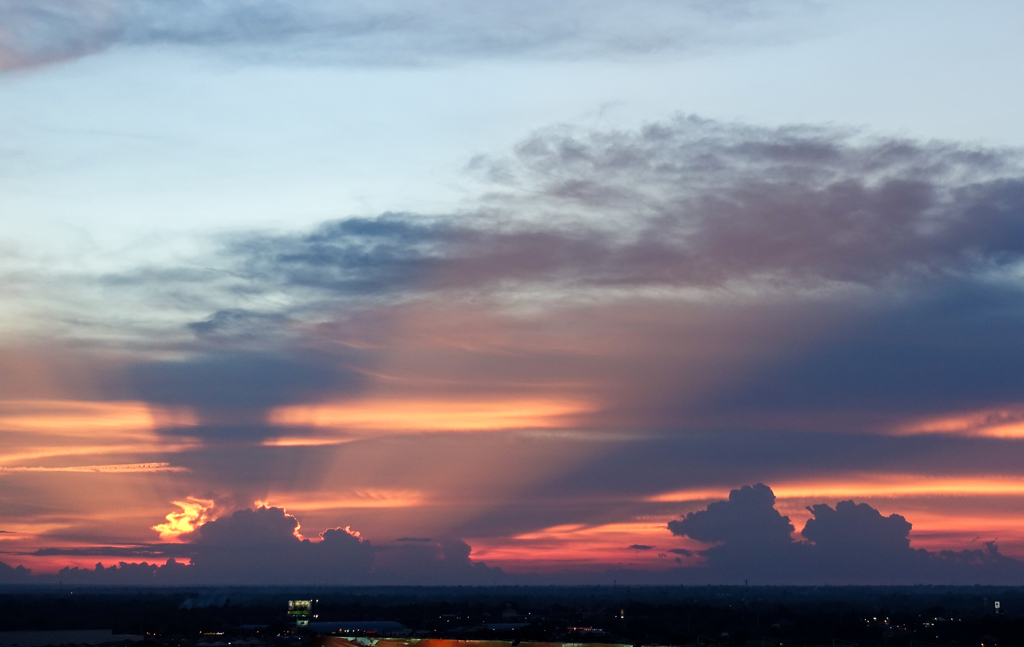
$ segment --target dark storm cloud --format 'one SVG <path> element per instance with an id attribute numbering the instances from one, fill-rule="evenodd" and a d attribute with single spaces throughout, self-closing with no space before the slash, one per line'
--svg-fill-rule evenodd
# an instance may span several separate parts
<path id="1" fill-rule="evenodd" d="M 756 25 L 781 11 L 811 6 L 808 2 L 775 3 L 770 11 L 765 4 L 743 0 L 717 3 L 644 0 L 625 8 L 615 2 L 583 2 L 579 0 L 478 3 L 462 0 L 447 0 L 427 6 L 406 0 L 334 3 L 323 0 L 298 4 L 275 0 L 215 3 L 191 0 L 169 4 L 155 0 L 40 0 L 30 3 L 7 0 L 0 3 L 0 23 L 6 26 L 0 38 L 0 67 L 22 67 L 86 55 L 119 44 L 167 43 L 228 49 L 250 56 L 309 59 L 362 64 L 419 64 L 463 58 L 531 53 L 564 57 L 673 50 L 700 50 L 739 39 L 732 33 L 737 24 Z"/>
<path id="2" fill-rule="evenodd" d="M 767 486 L 758 484 L 731 491 L 728 501 L 713 502 L 704 510 L 692 513 L 668 524 L 672 533 L 715 545 L 698 552 L 707 559 L 707 577 L 711 581 L 750 577 L 774 583 L 891 584 L 952 583 L 963 584 L 1018 582 L 1024 573 L 1024 563 L 1000 553 L 993 541 L 976 550 L 930 552 L 910 547 L 909 535 L 912 525 L 899 514 L 884 516 L 867 504 L 842 501 L 833 508 L 822 503 L 808 508 L 814 514 L 800 534 L 808 541 L 800 542 L 791 539 L 792 523 L 774 508 L 775 496 Z"/>

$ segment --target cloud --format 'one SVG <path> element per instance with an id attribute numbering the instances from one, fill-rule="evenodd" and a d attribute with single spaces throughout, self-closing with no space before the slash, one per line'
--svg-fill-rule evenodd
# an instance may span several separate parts
<path id="1" fill-rule="evenodd" d="M 1019 153 L 895 139 L 857 137 L 856 133 L 808 127 L 760 128 L 682 118 L 673 122 L 650 125 L 639 132 L 587 133 L 555 129 L 522 143 L 515 158 L 490 164 L 501 169 L 512 195 L 527 198 L 555 213 L 579 215 L 597 209 L 606 223 L 613 214 L 629 226 L 600 257 L 603 264 L 586 272 L 597 280 L 680 285 L 718 285 L 728 281 L 758 279 L 840 281 L 875 286 L 892 277 L 982 271 L 1019 260 L 1023 243 L 1015 219 L 1024 198 Z"/>
<path id="2" fill-rule="evenodd" d="M 205 352 L 175 361 L 154 361 L 137 364 L 130 369 L 131 381 L 139 398 L 153 404 L 192 407 L 206 425 L 252 423 L 261 423 L 267 411 L 275 406 L 297 402 L 315 401 L 328 396 L 354 390 L 362 384 L 362 376 L 345 365 L 343 358 L 299 352 L 287 354 L 248 352 Z"/>
<path id="3" fill-rule="evenodd" d="M 424 64 L 471 58 L 532 54 L 565 58 L 678 50 L 695 51 L 751 38 L 750 31 L 777 14 L 812 6 L 806 2 L 789 2 L 770 11 L 747 0 L 717 3 L 646 0 L 632 4 L 628 11 L 609 1 L 499 2 L 482 5 L 464 0 L 444 0 L 428 7 L 409 0 L 337 3 L 321 0 L 297 4 L 274 0 L 221 3 L 187 0 L 169 5 L 158 0 L 115 2 L 108 0 L 42 0 L 28 4 L 8 0 L 0 4 L 0 68 L 24 67 L 81 56 L 117 45 L 175 44 L 226 50 L 250 57 L 366 64 Z M 781 37 L 765 29 L 761 39 Z"/>
<path id="4" fill-rule="evenodd" d="M 1023 445 L 1019 440 L 902 433 L 919 416 L 1021 406 L 1021 264 L 1021 152 L 883 138 L 809 127 L 771 129 L 682 118 L 628 132 L 544 131 L 526 141 L 509 158 L 477 160 L 473 168 L 494 182 L 475 208 L 456 214 L 389 213 L 376 218 L 344 218 L 301 232 L 242 231 L 224 236 L 215 259 L 235 284 L 202 280 L 173 268 L 112 278 L 109 285 L 157 295 L 181 288 L 191 309 L 179 313 L 179 338 L 161 328 L 125 349 L 146 348 L 152 357 L 134 357 L 112 391 L 86 374 L 90 398 L 143 399 L 155 408 L 196 408 L 201 425 L 160 432 L 255 440 L 297 431 L 268 424 L 268 410 L 309 403 L 340 402 L 333 425 L 344 430 L 347 400 L 361 397 L 416 414 L 416 402 L 482 401 L 496 393 L 518 404 L 539 395 L 584 404 L 541 433 L 520 432 L 381 439 L 310 448 L 211 443 L 164 460 L 188 467 L 197 491 L 243 493 L 236 500 L 252 501 L 267 492 L 396 486 L 448 507 L 411 505 L 387 514 L 409 515 L 409 525 L 389 518 L 388 536 L 434 537 L 417 553 L 374 544 L 372 564 L 399 563 L 415 554 L 435 568 L 466 568 L 465 550 L 448 537 L 508 537 L 569 523 L 604 523 L 641 514 L 677 515 L 684 506 L 658 496 L 680 490 L 724 491 L 735 482 L 804 483 L 897 482 L 943 474 L 947 493 L 958 478 L 986 480 L 984 497 L 1000 489 L 993 474 L 1017 477 Z M 774 509 L 772 494 L 752 487 L 711 510 L 673 523 L 709 541 L 707 573 L 725 579 L 790 577 L 795 563 L 810 582 L 824 574 L 853 577 L 843 549 L 793 540 L 791 522 Z M 876 530 L 879 556 L 905 555 L 901 581 L 914 581 L 919 563 L 935 562 L 937 573 L 961 582 L 1004 559 L 995 548 L 952 554 L 901 553 Z M 835 520 L 821 508 L 822 523 L 893 528 L 837 506 Z M 360 509 L 351 522 L 363 528 L 384 513 Z M 638 536 L 614 542 L 615 549 L 661 543 Z M 286 537 L 299 563 L 315 550 Z M 356 550 L 350 540 L 338 535 L 338 555 Z M 239 310 L 236 294 L 264 307 Z M 323 512 L 317 528 L 339 524 Z M 160 322 L 176 313 L 162 301 Z M 830 489 L 831 501 L 852 495 Z M 156 320 L 144 306 L 139 319 Z"/>
<path id="5" fill-rule="evenodd" d="M 297 520 L 280 508 L 259 507 L 254 510 L 239 510 L 229 516 L 205 523 L 181 538 L 195 545 L 192 563 L 205 580 L 222 582 L 260 581 L 314 583 L 329 577 L 333 582 L 350 583 L 366 577 L 372 568 L 374 553 L 373 547 L 357 535 L 341 529 L 327 529 L 316 543 L 298 536 L 299 525 Z"/>
<path id="6" fill-rule="evenodd" d="M 1018 400 L 1021 296 L 1015 277 L 1024 258 L 1018 215 L 1024 208 L 1024 160 L 1020 151 L 867 136 L 863 133 L 805 126 L 767 128 L 681 117 L 630 131 L 544 130 L 525 140 L 507 157 L 476 159 L 471 166 L 492 183 L 475 207 L 456 214 L 385 213 L 375 218 L 350 217 L 298 232 L 243 231 L 224 235 L 215 254 L 190 265 L 222 268 L 216 280 L 183 267 L 144 268 L 102 279 L 143 299 L 172 291 L 210 308 L 205 315 L 179 309 L 179 336 L 165 329 L 140 333 L 139 343 L 186 356 L 176 361 L 139 361 L 122 377 L 130 396 L 158 405 L 195 407 L 205 425 L 190 431 L 213 438 L 256 437 L 278 434 L 264 425 L 268 408 L 333 399 L 382 388 L 380 364 L 425 372 L 414 363 L 444 344 L 460 345 L 460 355 L 438 353 L 432 363 L 449 381 L 475 390 L 490 382 L 531 384 L 555 370 L 561 383 L 601 383 L 592 425 L 613 419 L 627 426 L 679 427 L 680 421 L 733 428 L 782 423 L 804 429 L 847 424 L 875 414 L 872 431 L 903 425 L 907 418 L 948 408 L 986 408 Z M 271 307 L 235 308 L 238 294 Z M 158 308 L 167 322 L 168 303 L 141 303 L 138 311 Z M 499 337 L 509 352 L 487 355 Z M 401 376 L 389 389 L 424 381 Z"/>
<path id="7" fill-rule="evenodd" d="M 53 547 L 37 549 L 30 554 L 34 556 L 68 556 L 140 558 L 160 559 L 177 558 L 187 558 L 193 553 L 192 547 L 186 544 L 153 543 L 130 546 L 92 546 L 73 548 L 57 548 Z"/>
<path id="8" fill-rule="evenodd" d="M 4 562 L 0 562 L 0 584 L 20 583 L 24 583 L 32 581 L 31 570 L 20 565 L 13 567 Z"/>
<path id="9" fill-rule="evenodd" d="M 152 472 L 181 472 L 188 471 L 185 467 L 171 465 L 167 463 L 138 463 L 132 464 L 95 465 L 54 467 L 46 466 L 0 466 L 0 472 L 66 472 L 89 473 L 129 473 Z"/>
<path id="10" fill-rule="evenodd" d="M 5 27 L 0 33 L 0 70 L 33 66 L 85 55 L 104 48 L 121 34 L 121 13 L 117 3 L 105 0 L 41 0 L 29 3 L 6 0 L 0 3 L 0 23 Z"/>
<path id="11" fill-rule="evenodd" d="M 787 518 L 774 509 L 775 495 L 768 486 L 757 484 L 731 491 L 728 500 L 710 503 L 705 510 L 689 513 L 681 519 L 668 522 L 668 529 L 675 535 L 683 536 L 714 545 L 700 552 L 713 567 L 741 577 L 744 573 L 770 579 L 785 579 L 793 576 L 793 564 L 801 559 L 800 554 L 805 547 L 792 541 L 793 526 Z"/>
<path id="12" fill-rule="evenodd" d="M 104 568 L 100 563 L 93 570 L 67 566 L 55 576 L 63 581 L 93 584 L 141 584 L 160 585 L 183 584 L 454 584 L 492 583 L 503 576 L 501 571 L 470 559 L 471 546 L 458 539 L 416 539 L 412 542 L 376 546 L 349 528 L 328 528 L 314 541 L 301 536 L 299 520 L 281 508 L 260 506 L 254 509 L 243 509 L 201 524 L 191 532 L 179 534 L 179 544 L 153 544 L 131 547 L 101 547 L 39 550 L 35 556 L 135 556 L 167 559 L 166 564 L 121 562 L 116 566 Z M 28 569 L 8 567 L 0 569 L 0 581 L 30 580 Z M 191 564 L 180 563 L 175 558 L 187 558 Z M 43 580 L 52 579 L 48 576 L 38 576 Z"/>
<path id="13" fill-rule="evenodd" d="M 144 561 L 140 563 L 120 562 L 115 565 L 106 567 L 98 562 L 92 570 L 78 567 L 64 567 L 55 576 L 40 578 L 44 581 L 55 579 L 59 581 L 74 584 L 101 585 L 151 585 L 158 584 L 175 585 L 191 583 L 192 567 L 171 558 L 161 565 Z"/>
<path id="14" fill-rule="evenodd" d="M 249 353 L 211 353 L 188 358 L 181 361 L 151 362 L 134 366 L 131 373 L 140 395 L 145 401 L 171 405 L 190 405 L 202 408 L 233 407 L 248 407 L 265 408 L 280 404 L 294 402 L 298 396 L 310 396 L 310 391 L 323 393 L 352 385 L 358 379 L 355 375 L 328 359 Z"/>
<path id="15" fill-rule="evenodd" d="M 973 410 L 1011 406 L 1023 397 L 1017 385 L 1024 376 L 1019 360 L 1024 356 L 1024 342 L 1012 332 L 1024 323 L 1024 294 L 1010 281 L 999 283 L 960 276 L 934 282 L 888 303 L 851 306 L 843 330 L 808 340 L 804 348 L 752 371 L 726 392 L 722 392 L 708 406 L 738 412 L 770 412 L 829 411 L 852 418 L 893 416 L 911 419 L 937 412 Z"/>
<path id="16" fill-rule="evenodd" d="M 167 540 L 176 538 L 183 534 L 193 532 L 197 527 L 206 523 L 210 511 L 215 505 L 214 501 L 189 497 L 184 501 L 173 501 L 174 505 L 179 507 L 182 511 L 167 513 L 165 523 L 155 525 L 151 528 L 158 532 L 162 540 Z"/>
<path id="17" fill-rule="evenodd" d="M 362 306 L 372 298 L 379 314 L 387 302 L 486 299 L 500 307 L 534 303 L 553 316 L 574 304 L 586 304 L 593 320 L 610 321 L 610 310 L 625 301 L 634 313 L 685 302 L 692 320 L 706 312 L 708 328 L 687 331 L 686 339 L 749 351 L 730 383 L 703 395 L 696 411 L 690 398 L 667 392 L 663 402 L 626 402 L 661 426 L 696 417 L 721 423 L 723 415 L 753 421 L 785 416 L 789 424 L 822 425 L 822 415 L 833 414 L 829 425 L 874 414 L 883 428 L 900 424 L 884 415 L 911 417 L 942 410 L 1002 406 L 1019 400 L 1020 360 L 1021 294 L 1017 279 L 1024 257 L 1019 214 L 1024 212 L 1024 180 L 1021 151 L 866 136 L 855 132 L 800 126 L 770 129 L 684 117 L 631 132 L 544 131 L 518 145 L 514 157 L 476 160 L 473 167 L 496 183 L 477 211 L 443 217 L 396 213 L 334 221 L 305 234 L 236 236 L 223 251 L 260 290 L 316 295 L 321 300 Z M 707 371 L 729 370 L 719 355 Z M 663 347 L 679 343 L 665 337 Z"/>
<path id="18" fill-rule="evenodd" d="M 878 289 L 913 280 L 914 284 L 997 276 L 1021 263 L 1024 244 L 1017 217 L 1024 204 L 1024 181 L 1018 152 L 892 139 L 869 139 L 850 132 L 808 127 L 759 128 L 681 118 L 633 132 L 598 133 L 559 129 L 543 132 L 521 144 L 513 158 L 476 161 L 477 169 L 501 181 L 479 212 L 443 217 L 396 213 L 330 222 L 307 234 L 237 236 L 224 251 L 239 260 L 239 272 L 266 289 L 314 290 L 339 296 L 424 294 L 444 290 L 493 290 L 512 285 L 613 289 L 626 287 L 717 288 L 747 284 L 766 289 L 823 289 L 837 284 Z"/>
<path id="19" fill-rule="evenodd" d="M 189 323 L 187 327 L 201 340 L 213 342 L 224 340 L 262 344 L 268 341 L 262 333 L 268 330 L 285 329 L 291 323 L 287 316 L 277 313 L 258 313 L 235 308 L 216 311 L 205 320 Z"/>
<path id="20" fill-rule="evenodd" d="M 912 525 L 901 515 L 893 514 L 886 517 L 867 504 L 841 500 L 834 508 L 826 504 L 818 504 L 807 508 L 812 514 L 801 533 L 807 542 L 796 542 L 791 536 L 793 525 L 774 508 L 775 495 L 766 485 L 758 484 L 731 491 L 728 501 L 712 502 L 706 509 L 669 523 L 668 528 L 675 535 L 716 545 L 696 552 L 707 560 L 707 578 L 715 582 L 739 577 L 774 583 L 887 584 L 1005 584 L 1018 581 L 1024 573 L 1024 562 L 1001 554 L 994 542 L 987 543 L 984 549 L 934 552 L 911 548 L 909 536 Z"/>
<path id="21" fill-rule="evenodd" d="M 349 528 L 327 529 L 315 542 L 301 536 L 299 521 L 279 507 L 244 509 L 202 525 L 179 544 L 151 544 L 127 549 L 115 547 L 44 549 L 39 555 L 162 557 L 166 564 L 121 562 L 117 566 L 86 569 L 68 566 L 55 575 L 32 576 L 26 568 L 0 565 L 0 582 L 42 582 L 54 579 L 72 583 L 162 585 L 205 584 L 315 584 L 458 585 L 512 582 L 526 584 L 595 582 L 612 573 L 623 583 L 728 583 L 746 579 L 764 584 L 1013 584 L 1024 574 L 1024 562 L 1001 554 L 993 541 L 973 550 L 931 552 L 909 546 L 910 523 L 899 514 L 884 516 L 866 504 L 843 501 L 834 506 L 816 504 L 807 509 L 813 514 L 802 532 L 803 542 L 793 538 L 791 521 L 774 509 L 775 494 L 764 484 L 732 490 L 728 500 L 711 502 L 707 507 L 668 524 L 669 532 L 711 545 L 703 549 L 673 548 L 661 554 L 704 558 L 704 566 L 675 567 L 656 572 L 622 569 L 604 572 L 523 573 L 512 576 L 471 558 L 472 549 L 466 542 L 455 538 L 374 545 Z M 638 551 L 651 551 L 653 546 L 638 544 L 628 547 Z M 177 561 L 187 557 L 192 565 Z"/>
<path id="22" fill-rule="evenodd" d="M 875 509 L 864 503 L 856 504 L 852 501 L 839 501 L 834 509 L 824 504 L 818 504 L 808 508 L 813 514 L 801 532 L 802 536 L 814 543 L 820 550 L 847 556 L 854 560 L 868 561 L 880 559 L 887 555 L 906 553 L 910 546 L 909 534 L 912 526 L 903 516 L 894 513 L 885 518 Z"/>
<path id="23" fill-rule="evenodd" d="M 449 538 L 429 543 L 422 542 L 380 547 L 375 561 L 376 579 L 382 583 L 406 585 L 427 583 L 440 585 L 457 584 L 493 584 L 504 580 L 504 574 L 501 570 L 471 559 L 471 546 L 459 538 Z"/>

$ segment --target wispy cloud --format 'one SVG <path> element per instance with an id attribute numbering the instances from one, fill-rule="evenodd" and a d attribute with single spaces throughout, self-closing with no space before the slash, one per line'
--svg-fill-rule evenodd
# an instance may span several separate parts
<path id="1" fill-rule="evenodd" d="M 150 472 L 186 472 L 187 468 L 179 466 L 174 466 L 168 463 L 137 463 L 131 464 L 93 465 L 77 466 L 60 466 L 56 467 L 46 466 L 0 466 L 0 472 L 62 472 L 85 473 L 127 473 Z"/>
<path id="2" fill-rule="evenodd" d="M 321 0 L 299 4 L 270 0 L 224 3 L 189 0 L 171 5 L 155 0 L 115 2 L 108 0 L 43 0 L 29 4 L 12 1 L 0 3 L 0 68 L 26 67 L 90 54 L 118 44 L 141 45 L 156 43 L 218 48 L 250 57 L 370 64 L 424 64 L 470 58 L 531 54 L 561 57 L 634 54 L 671 50 L 700 50 L 739 40 L 779 39 L 778 31 L 750 29 L 781 11 L 814 7 L 807 0 L 773 4 L 771 10 L 763 3 L 746 0 L 724 2 L 645 0 L 626 6 L 611 2 L 582 2 L 578 0 L 477 3 L 461 0 L 447 0 L 426 5 L 406 0 L 334 3 Z"/>

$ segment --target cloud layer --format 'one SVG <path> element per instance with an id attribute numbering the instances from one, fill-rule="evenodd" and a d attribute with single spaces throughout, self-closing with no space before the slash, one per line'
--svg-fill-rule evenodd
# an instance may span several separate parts
<path id="1" fill-rule="evenodd" d="M 183 543 L 157 544 L 136 548 L 42 549 L 38 554 L 87 556 L 124 555 L 130 553 L 166 561 L 163 565 L 147 562 L 122 562 L 112 567 L 64 568 L 55 577 L 65 582 L 88 584 L 137 584 L 160 585 L 191 584 L 246 584 L 261 585 L 284 584 L 486 584 L 502 577 L 502 572 L 470 559 L 470 546 L 458 539 L 430 540 L 375 546 L 347 528 L 326 529 L 313 541 L 301 536 L 299 521 L 278 507 L 258 507 L 254 509 L 244 509 L 208 522 L 180 537 Z M 0 583 L 36 582 L 28 569 L 0 564 Z M 179 562 L 182 558 L 190 559 L 190 564 Z"/>
<path id="2" fill-rule="evenodd" d="M 225 251 L 239 258 L 247 276 L 263 284 L 323 290 L 341 295 L 380 294 L 455 289 L 494 289 L 508 282 L 584 288 L 715 288 L 744 285 L 823 288 L 837 284 L 882 288 L 897 280 L 939 281 L 998 276 L 1018 266 L 1024 246 L 1018 218 L 1024 198 L 1020 153 L 890 139 L 873 140 L 838 131 L 810 128 L 764 129 L 681 118 L 635 132 L 593 133 L 558 130 L 539 134 L 519 145 L 515 157 L 475 160 L 473 167 L 497 183 L 479 212 L 446 218 L 390 213 L 374 219 L 355 218 L 329 223 L 306 235 L 238 237 Z"/>
<path id="3" fill-rule="evenodd" d="M 201 294 L 202 302 L 233 301 L 233 293 L 289 305 L 274 309 L 221 308 L 187 324 L 199 354 L 190 362 L 212 377 L 213 364 L 265 362 L 249 348 L 314 346 L 323 353 L 327 339 L 348 345 L 343 356 L 336 345 L 319 367 L 301 359 L 293 368 L 324 387 L 308 388 L 307 400 L 367 386 L 357 375 L 377 370 L 413 333 L 405 320 L 415 317 L 420 327 L 464 325 L 469 334 L 508 336 L 507 326 L 517 326 L 524 343 L 571 344 L 528 339 L 541 311 L 548 322 L 560 322 L 586 344 L 627 346 L 639 358 L 644 336 L 669 367 L 647 361 L 649 393 L 600 393 L 607 406 L 644 408 L 658 426 L 679 424 L 683 398 L 667 381 L 680 378 L 679 362 L 690 362 L 714 382 L 723 371 L 744 374 L 707 394 L 686 416 L 764 420 L 805 415 L 925 415 L 950 406 L 960 410 L 1006 406 L 1018 400 L 1020 292 L 1016 279 L 1024 256 L 1024 186 L 1019 152 L 884 139 L 815 128 L 766 129 L 681 118 L 634 132 L 594 133 L 554 130 L 522 142 L 513 158 L 476 160 L 476 171 L 494 179 L 493 190 L 474 211 L 440 217 L 397 213 L 329 222 L 307 233 L 242 233 L 227 237 L 217 262 L 230 272 L 223 283 L 161 273 L 159 282 Z M 168 402 L 177 397 L 147 378 L 147 401 Z M 697 359 L 685 347 L 731 349 Z M 149 286 L 149 274 L 120 279 Z M 626 377 L 632 370 L 620 365 L 603 369 Z M 562 356 L 561 369 L 573 375 L 572 358 Z M 305 379 L 297 372 L 289 379 L 299 391 Z"/>
<path id="4" fill-rule="evenodd" d="M 168 570 L 207 580 L 229 581 L 272 553 L 286 555 L 271 576 L 313 577 L 313 563 L 329 563 L 342 580 L 400 581 L 400 571 L 466 582 L 498 576 L 477 561 L 518 574 L 517 564 L 552 572 L 587 564 L 596 574 L 617 563 L 678 577 L 783 579 L 798 571 L 809 581 L 891 577 L 904 581 L 966 581 L 1016 566 L 994 548 L 959 550 L 998 537 L 1009 555 L 1024 549 L 1015 523 L 1024 448 L 1020 285 L 1024 199 L 1020 152 L 886 138 L 813 127 L 762 128 L 682 117 L 635 131 L 596 132 L 557 128 L 537 133 L 506 156 L 478 158 L 468 166 L 489 188 L 461 213 L 394 213 L 334 220 L 305 231 L 227 231 L 185 264 L 154 264 L 115 274 L 44 276 L 36 292 L 68 311 L 37 322 L 24 339 L 46 334 L 46 347 L 26 341 L 4 351 L 0 382 L 15 401 L 3 403 L 2 429 L 9 451 L 0 478 L 18 482 L 0 497 L 19 534 L 4 539 L 38 569 L 63 556 L 82 565 L 90 546 L 145 545 L 173 502 L 195 497 L 239 510 L 259 500 L 285 501 L 322 540 L 303 542 L 286 517 L 224 517 L 184 543 L 192 553 L 105 551 L 103 559 L 192 559 Z M 250 522 L 264 525 L 246 563 L 211 537 Z M 758 489 L 697 511 L 739 481 L 776 483 L 786 508 Z M 923 520 L 910 536 L 903 522 L 875 511 L 904 503 Z M 99 520 L 110 505 L 131 511 L 115 530 Z M 120 474 L 94 466 L 161 465 L 161 471 Z M 681 545 L 666 545 L 665 522 L 688 513 L 672 527 L 685 536 Z M 676 560 L 707 560 L 706 569 L 675 572 Z M 792 540 L 793 525 L 809 514 L 804 543 Z M 978 505 L 984 508 L 982 528 L 961 521 Z M 848 566 L 866 560 L 893 565 L 887 572 Z M 105 310 L 83 295 L 102 285 Z M 841 502 L 863 492 L 874 509 Z M 365 531 L 363 540 L 333 529 L 349 525 Z M 927 542 L 928 554 L 908 547 L 910 539 Z M 58 545 L 84 552 L 35 553 Z M 140 486 L 112 488 L 115 477 Z M 900 498 L 879 504 L 880 491 Z"/>
<path id="5" fill-rule="evenodd" d="M 801 532 L 802 541 L 793 540 L 793 523 L 775 509 L 775 495 L 769 487 L 759 484 L 730 491 L 728 500 L 712 502 L 705 508 L 668 523 L 667 531 L 708 545 L 702 550 L 668 549 L 673 555 L 704 558 L 698 565 L 654 571 L 615 571 L 618 575 L 637 582 L 731 583 L 743 580 L 772 584 L 1012 584 L 1024 574 L 1024 562 L 1002 555 L 993 541 L 973 550 L 931 552 L 910 547 L 911 524 L 900 514 L 883 515 L 867 504 L 841 500 L 835 507 L 818 503 L 809 508 L 812 514 Z M 170 585 L 179 584 L 412 584 L 579 583 L 601 578 L 601 573 L 563 572 L 545 576 L 530 573 L 510 575 L 470 558 L 471 548 L 465 541 L 418 538 L 377 547 L 348 528 L 326 529 L 315 542 L 300 536 L 298 520 L 278 507 L 244 509 L 204 524 L 183 538 L 184 544 L 152 545 L 148 550 L 152 556 L 173 554 L 192 560 L 187 566 L 171 556 L 164 565 L 127 562 L 112 567 L 64 568 L 55 576 L 33 576 L 27 569 L 0 564 L 0 583 L 25 583 L 56 578 L 70 583 Z M 89 554 L 98 556 L 117 549 L 48 550 L 49 554 Z M 654 551 L 655 546 L 634 544 L 628 550 L 642 552 Z"/>

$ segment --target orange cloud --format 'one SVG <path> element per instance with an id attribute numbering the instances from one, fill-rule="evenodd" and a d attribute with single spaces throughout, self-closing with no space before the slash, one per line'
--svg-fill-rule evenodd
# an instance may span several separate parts
<path id="1" fill-rule="evenodd" d="M 906 434 L 947 433 L 962 435 L 1007 438 L 1024 438 L 1024 410 L 1017 408 L 1006 408 L 927 418 L 910 423 L 897 429 L 897 433 Z"/>
<path id="2" fill-rule="evenodd" d="M 154 418 L 150 408 L 146 403 L 134 401 L 97 402 L 68 400 L 0 400 L 0 429 L 7 431 L 91 434 L 97 431 L 129 430 L 154 429 Z"/>
<path id="3" fill-rule="evenodd" d="M 0 466 L 0 472 L 66 472 L 89 473 L 130 473 L 163 471 L 168 472 L 184 472 L 189 471 L 186 467 L 173 466 L 168 463 L 136 463 L 132 464 L 120 464 L 51 467 L 43 466 L 24 466 L 6 467 Z"/>
<path id="4" fill-rule="evenodd" d="M 1024 479 L 995 478 L 964 478 L 933 476 L 889 474 L 883 475 L 867 474 L 833 480 L 813 480 L 773 483 L 771 487 L 777 498 L 781 499 L 870 497 L 883 497 L 890 498 L 912 496 L 1024 495 Z M 649 497 L 648 502 L 686 502 L 728 498 L 729 490 L 724 488 L 720 490 L 699 489 L 674 491 Z"/>
<path id="5" fill-rule="evenodd" d="M 344 493 L 332 493 L 328 494 L 312 493 L 299 497 L 292 495 L 288 498 L 271 497 L 255 502 L 256 507 L 280 507 L 290 512 L 316 511 L 355 508 L 395 508 L 416 506 L 425 503 L 425 497 L 422 492 L 410 490 L 366 489 Z"/>
<path id="6" fill-rule="evenodd" d="M 569 565 L 577 567 L 605 567 L 610 564 L 639 568 L 662 568 L 675 565 L 677 555 L 667 552 L 671 549 L 701 547 L 694 543 L 674 537 L 667 531 L 667 518 L 597 525 L 569 524 L 554 526 L 504 539 L 481 538 L 468 541 L 473 547 L 472 558 L 513 571 L 553 571 Z M 635 546 L 651 547 L 640 550 L 630 548 Z M 688 562 L 695 562 L 700 558 L 689 558 Z"/>
<path id="7" fill-rule="evenodd" d="M 263 447 L 297 447 L 337 445 L 352 441 L 352 438 L 307 437 L 286 437 L 266 439 L 260 443 Z"/>
<path id="8" fill-rule="evenodd" d="M 180 452 L 197 446 L 197 443 L 170 443 L 166 444 L 154 443 L 141 443 L 137 444 L 61 446 L 57 447 L 33 448 L 0 456 L 0 464 L 44 458 L 66 457 L 71 456 L 136 453 L 151 452 Z"/>
<path id="9" fill-rule="evenodd" d="M 166 523 L 156 525 L 151 528 L 158 532 L 162 540 L 176 540 L 180 535 L 192 532 L 208 520 L 210 511 L 215 505 L 213 501 L 192 497 L 188 497 L 186 501 L 174 501 L 173 504 L 181 508 L 181 512 L 172 512 L 166 515 Z"/>
<path id="10" fill-rule="evenodd" d="M 457 431 L 552 427 L 566 424 L 565 417 L 592 411 L 592 406 L 576 400 L 531 398 L 478 400 L 388 399 L 381 398 L 331 404 L 287 406 L 274 409 L 269 416 L 269 422 L 276 425 L 326 427 L 376 431 L 425 431 L 448 430 Z"/>

